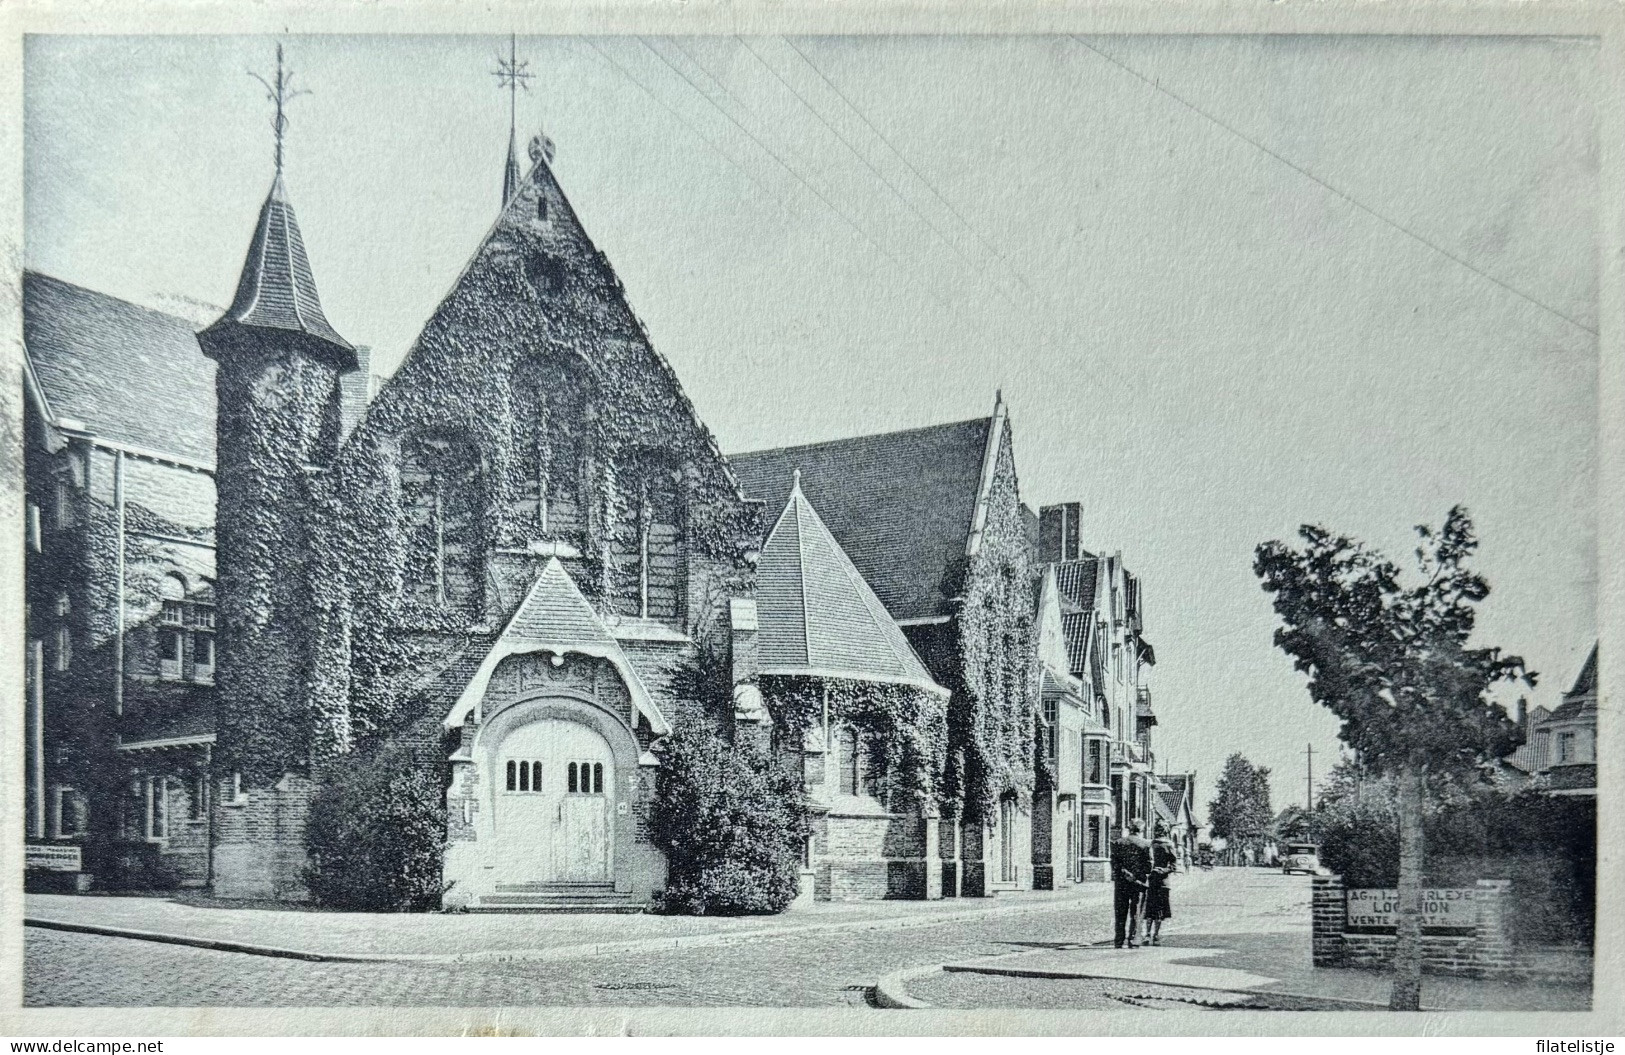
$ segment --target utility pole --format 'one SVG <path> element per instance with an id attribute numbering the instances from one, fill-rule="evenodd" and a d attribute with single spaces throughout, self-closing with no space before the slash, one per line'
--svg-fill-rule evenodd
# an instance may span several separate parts
<path id="1" fill-rule="evenodd" d="M 1312 795 L 1313 783 L 1313 746 L 1310 742 L 1306 747 L 1307 772 L 1306 777 L 1306 812 L 1313 812 L 1313 799 Z"/>

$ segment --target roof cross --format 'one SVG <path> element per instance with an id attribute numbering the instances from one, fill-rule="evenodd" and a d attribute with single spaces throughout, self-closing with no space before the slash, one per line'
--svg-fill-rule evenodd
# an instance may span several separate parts
<path id="1" fill-rule="evenodd" d="M 499 88 L 508 88 L 510 95 L 510 127 L 511 135 L 516 129 L 516 96 L 519 89 L 529 90 L 529 81 L 535 76 L 528 71 L 528 61 L 518 61 L 516 54 L 516 36 L 510 33 L 510 52 L 507 59 L 497 55 L 498 69 L 490 72 L 497 78 Z"/>
<path id="2" fill-rule="evenodd" d="M 274 80 L 269 80 L 251 71 L 248 72 L 266 88 L 268 100 L 275 104 L 275 113 L 272 123 L 275 140 L 275 168 L 279 177 L 283 170 L 284 142 L 288 122 L 285 113 L 286 105 L 299 96 L 312 94 L 307 90 L 294 90 L 292 86 L 293 72 L 285 68 L 283 45 L 279 42 L 276 49 L 277 66 Z"/>

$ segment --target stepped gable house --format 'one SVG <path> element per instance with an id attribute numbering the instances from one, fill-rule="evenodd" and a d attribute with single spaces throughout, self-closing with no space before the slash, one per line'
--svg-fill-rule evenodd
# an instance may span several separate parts
<path id="1" fill-rule="evenodd" d="M 1033 659 L 1033 527 L 1020 502 L 1008 414 L 1000 398 L 989 417 L 939 426 L 729 456 L 746 494 L 776 509 L 786 505 L 798 470 L 800 491 L 911 644 L 937 683 L 950 691 L 941 797 L 944 808 L 936 850 L 943 896 L 976 896 L 1032 886 L 1031 811 L 1038 671 Z"/>

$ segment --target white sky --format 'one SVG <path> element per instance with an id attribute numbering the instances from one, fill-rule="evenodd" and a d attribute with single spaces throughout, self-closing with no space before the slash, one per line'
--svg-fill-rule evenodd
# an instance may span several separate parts
<path id="1" fill-rule="evenodd" d="M 1275 770 L 1276 806 L 1302 800 L 1304 744 L 1315 743 L 1317 773 L 1336 755 L 1335 720 L 1315 706 L 1271 639 L 1274 617 L 1250 570 L 1252 546 L 1315 520 L 1405 555 L 1411 526 L 1465 502 L 1483 537 L 1480 566 L 1492 582 L 1480 636 L 1525 656 L 1544 678 L 1533 699 L 1553 705 L 1594 640 L 1597 245 L 1596 49 L 1583 41 L 1497 38 L 901 38 L 521 38 L 535 81 L 519 102 L 521 141 L 542 127 L 556 140 L 558 177 L 724 451 L 805 442 L 987 414 L 999 386 L 1011 405 L 1024 498 L 1032 505 L 1081 499 L 1088 546 L 1122 552 L 1145 583 L 1161 759 L 1196 772 L 1203 807 L 1225 756 L 1234 749 Z M 270 39 L 30 37 L 26 65 L 27 266 L 143 303 L 171 294 L 228 303 L 270 171 L 269 107 L 246 71 L 271 72 Z M 297 84 L 314 92 L 292 104 L 287 178 L 330 320 L 387 365 L 397 361 L 495 217 L 508 109 L 489 72 L 505 39 L 294 37 L 287 42 Z"/>

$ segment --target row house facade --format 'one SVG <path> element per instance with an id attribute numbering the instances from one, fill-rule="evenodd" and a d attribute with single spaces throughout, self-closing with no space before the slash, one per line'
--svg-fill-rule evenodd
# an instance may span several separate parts
<path id="1" fill-rule="evenodd" d="M 1148 677 L 1156 653 L 1145 636 L 1140 580 L 1126 570 L 1121 554 L 1096 555 L 1081 546 L 1081 504 L 1075 502 L 1045 506 L 1040 512 L 1038 558 L 1054 575 L 1062 612 L 1061 619 L 1071 673 L 1084 684 L 1100 716 L 1102 729 L 1088 736 L 1089 776 L 1104 779 L 1109 811 L 1088 817 L 1084 834 L 1085 862 L 1089 876 L 1106 876 L 1112 832 L 1138 819 L 1150 834 L 1156 821 L 1158 785 L 1151 732 L 1157 724 Z"/>

